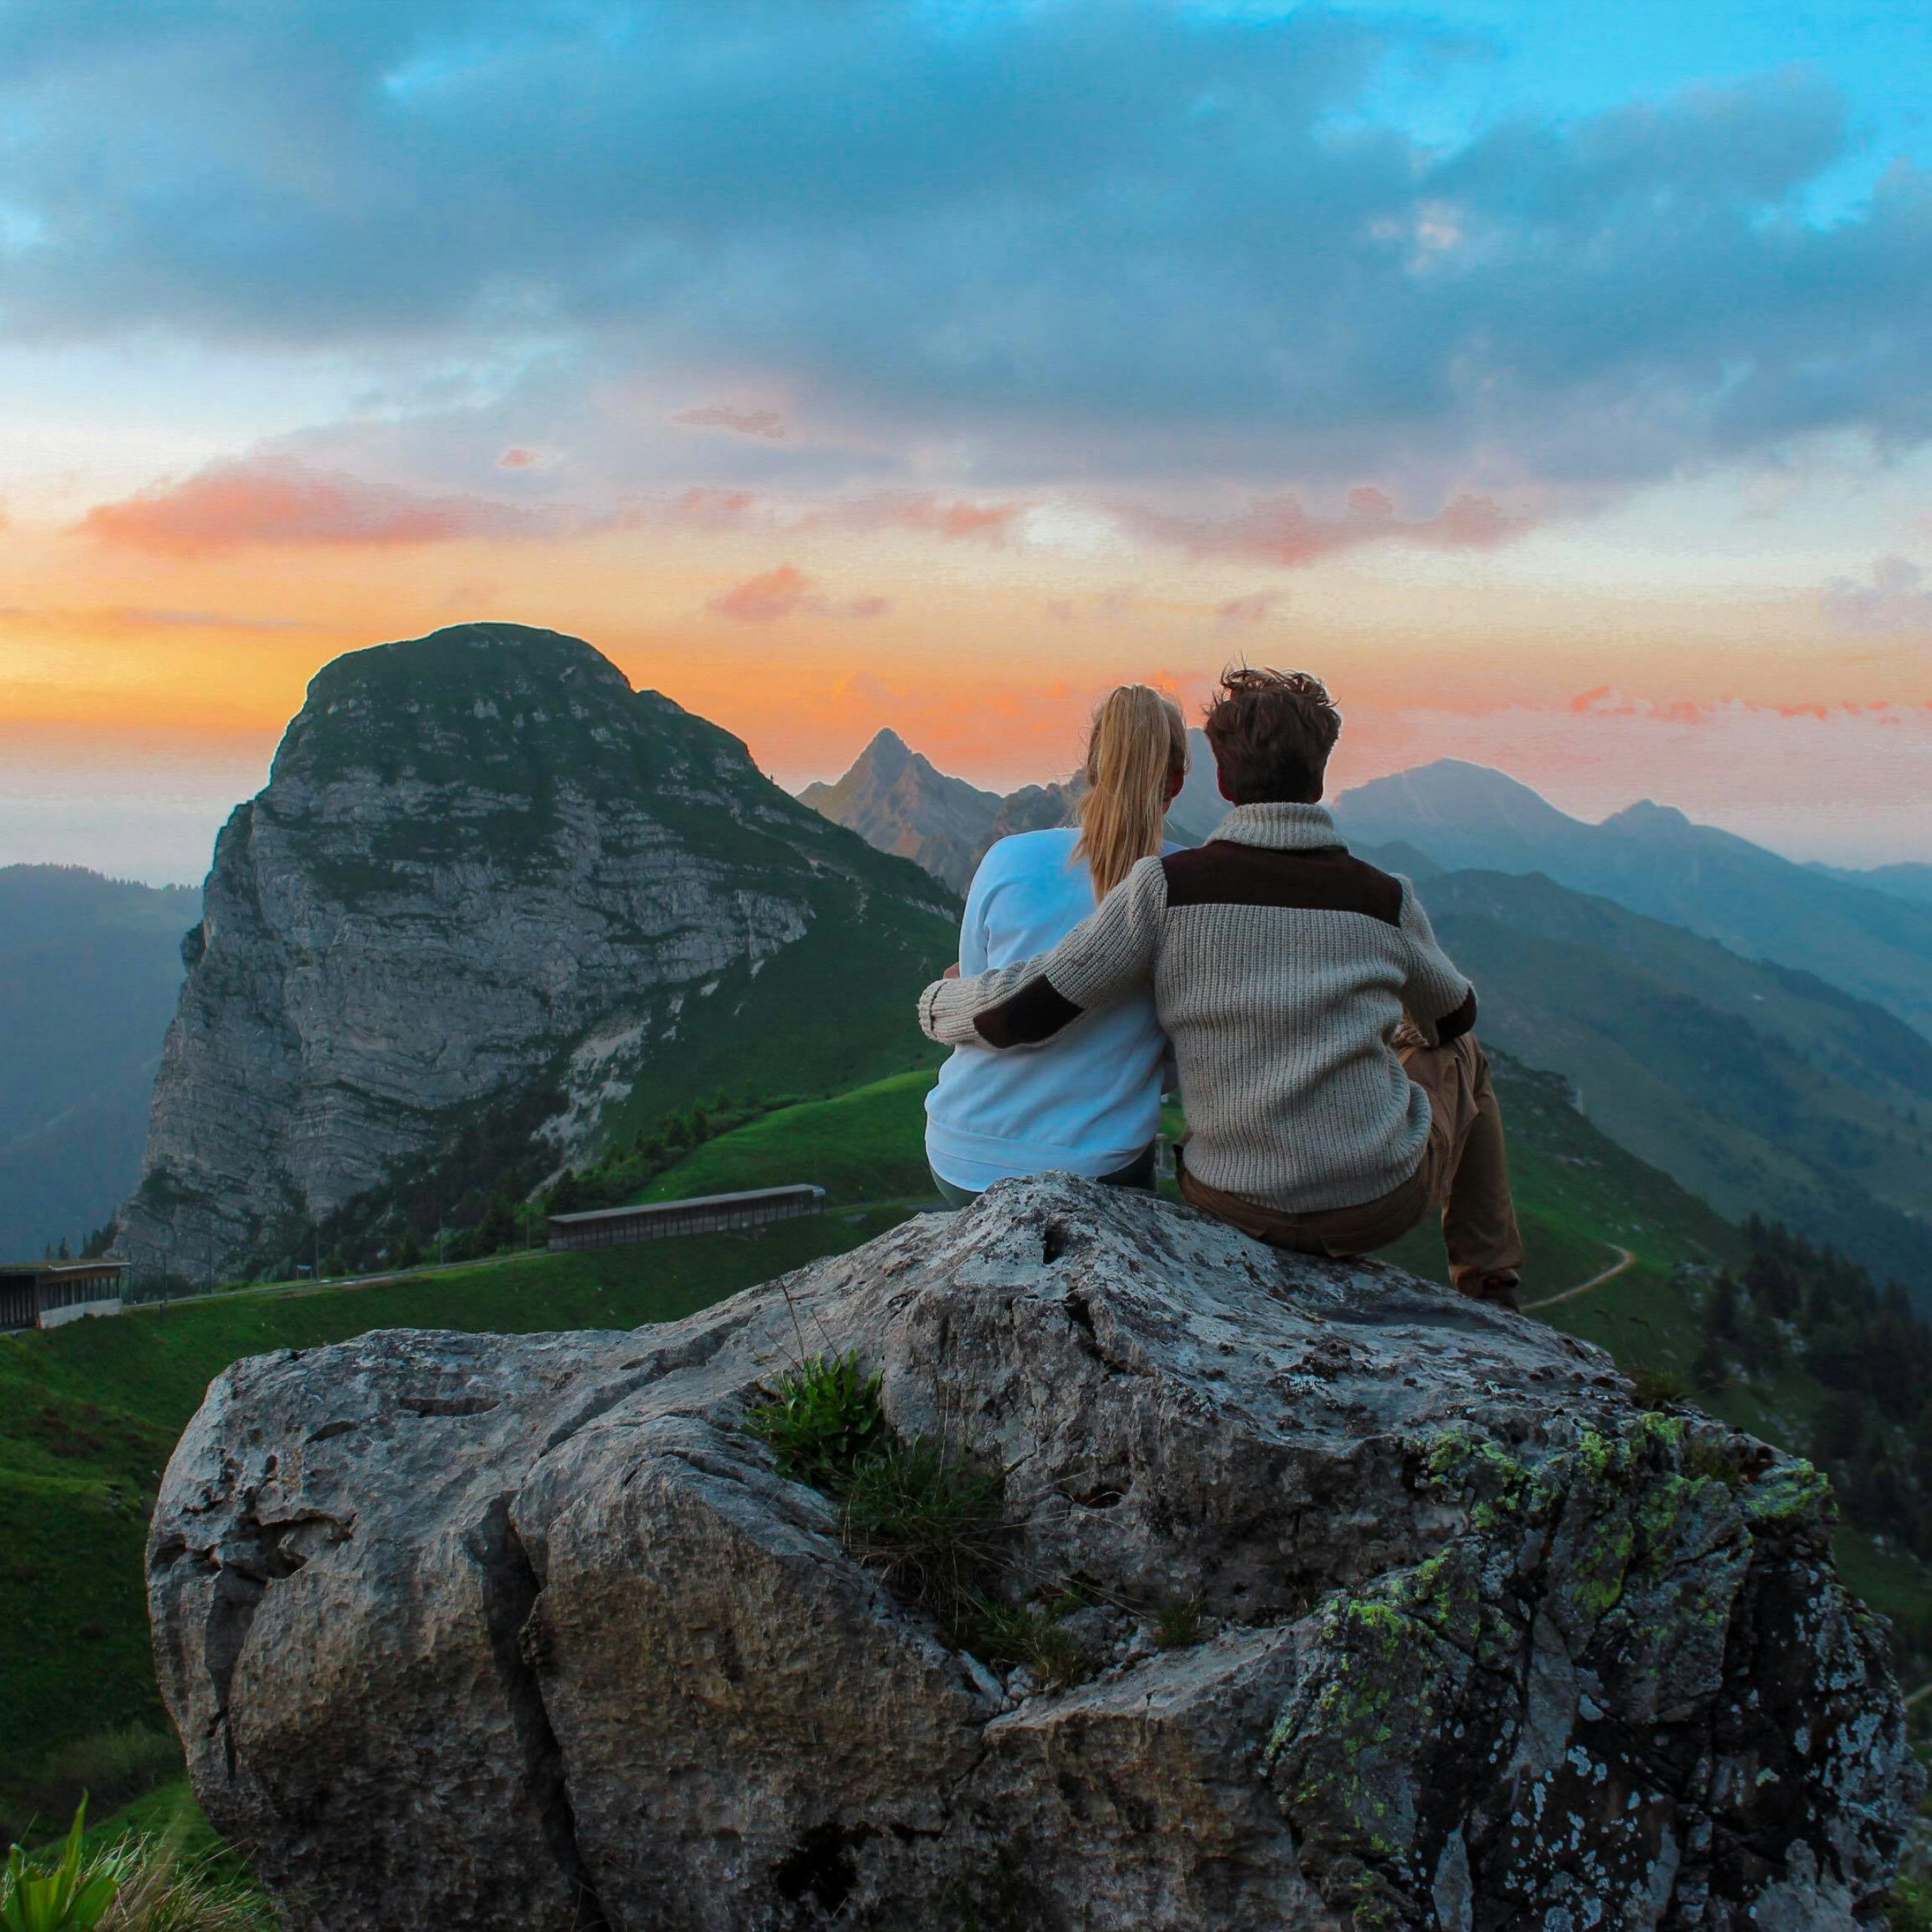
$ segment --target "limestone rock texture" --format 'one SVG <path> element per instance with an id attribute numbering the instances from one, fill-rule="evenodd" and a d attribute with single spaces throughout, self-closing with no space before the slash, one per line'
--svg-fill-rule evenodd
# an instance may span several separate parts
<path id="1" fill-rule="evenodd" d="M 1814 1932 L 1873 1924 L 1920 1787 L 1880 1623 L 1845 1593 L 1832 1568 L 1829 1493 L 1813 1470 L 1697 1414 L 1642 1412 L 1604 1355 L 1529 1319 L 1469 1303 L 1384 1265 L 1286 1257 L 1174 1205 L 1052 1176 L 1001 1184 L 965 1212 L 921 1217 L 860 1248 L 662 1327 L 510 1338 L 400 1331 L 238 1362 L 214 1383 L 170 1463 L 151 1531 L 149 1587 L 160 1681 L 209 1817 L 244 1845 L 300 1932 L 414 1927 L 737 1932 L 811 1927 L 1474 1932 L 1655 1927 Z M 818 1351 L 878 1371 L 890 1427 L 1004 1478 L 1003 1591 L 1078 1587 L 1062 1627 L 1085 1653 L 1084 1680 L 1060 1687 L 962 1651 L 848 1546 L 834 1502 L 780 1472 L 746 1419 L 761 1386 Z"/>
<path id="2" fill-rule="evenodd" d="M 591 645 L 558 633 L 505 624 L 471 624 L 344 655 L 318 673 L 278 749 L 266 788 L 234 812 L 218 838 L 201 923 L 183 942 L 188 971 L 155 1084 L 141 1183 L 120 1214 L 115 1253 L 143 1272 L 217 1275 L 304 1251 L 313 1226 L 497 1107 L 537 1092 L 546 1097 L 521 1131 L 547 1134 L 559 1166 L 595 1138 L 605 1112 L 666 1058 L 749 1003 L 783 1014 L 795 1040 L 820 980 L 878 989 L 903 1022 L 918 985 L 952 954 L 953 911 L 924 875 L 826 823 L 760 774 L 740 741 L 653 691 L 639 692 Z M 771 1078 L 788 1078 L 783 1051 L 771 1055 Z M 835 1068 L 808 1071 L 801 1085 L 822 1085 Z"/>

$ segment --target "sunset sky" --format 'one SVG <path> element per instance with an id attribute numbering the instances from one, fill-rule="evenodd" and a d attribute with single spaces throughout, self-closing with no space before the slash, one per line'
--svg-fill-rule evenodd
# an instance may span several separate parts
<path id="1" fill-rule="evenodd" d="M 734 730 L 786 785 L 835 774 L 883 723 L 958 774 L 1000 787 L 1064 771 L 1095 696 L 1121 678 L 1153 678 L 1195 703 L 1229 660 L 1306 666 L 1326 675 L 1347 715 L 1340 783 L 1451 754 L 1500 765 L 1587 817 L 1651 795 L 1801 857 L 1932 860 L 1932 11 L 1921 0 L 1626 0 L 1615 7 L 1466 0 L 1405 9 L 1116 0 L 0 0 L 0 860 L 71 860 L 149 879 L 198 880 L 226 809 L 254 790 L 309 675 L 337 651 L 478 617 L 543 624 L 586 636 L 631 675 Z"/>

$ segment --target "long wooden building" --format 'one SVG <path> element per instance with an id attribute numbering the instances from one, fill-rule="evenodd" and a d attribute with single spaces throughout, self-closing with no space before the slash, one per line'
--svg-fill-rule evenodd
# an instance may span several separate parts
<path id="1" fill-rule="evenodd" d="M 549 1216 L 548 1245 L 552 1251 L 598 1248 L 684 1234 L 751 1229 L 777 1220 L 817 1214 L 823 1208 L 826 1190 L 814 1185 L 799 1184 Z"/>
<path id="2" fill-rule="evenodd" d="M 88 1260 L 0 1265 L 0 1332 L 49 1329 L 85 1316 L 119 1315 L 123 1310 L 122 1284 L 126 1264 L 117 1261 Z"/>

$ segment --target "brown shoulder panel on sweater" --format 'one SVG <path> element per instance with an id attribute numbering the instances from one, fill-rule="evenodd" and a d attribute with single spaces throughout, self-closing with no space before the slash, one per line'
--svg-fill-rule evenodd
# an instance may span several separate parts
<path id="1" fill-rule="evenodd" d="M 1356 913 L 1399 925 L 1403 892 L 1399 881 L 1358 860 L 1341 847 L 1312 850 L 1284 851 L 1219 841 L 1163 859 L 1169 909 L 1189 905 L 1229 904 Z"/>
<path id="2" fill-rule="evenodd" d="M 1029 980 L 1013 995 L 976 1015 L 974 1028 L 989 1045 L 998 1048 L 1038 1043 L 1048 1038 L 1080 1015 L 1081 1009 L 1057 992 L 1043 974 Z"/>
<path id="3" fill-rule="evenodd" d="M 1477 995 L 1472 986 L 1463 1001 L 1453 1012 L 1437 1021 L 1437 1035 L 1439 1042 L 1444 1046 L 1471 1031 L 1475 1024 L 1478 1011 Z"/>

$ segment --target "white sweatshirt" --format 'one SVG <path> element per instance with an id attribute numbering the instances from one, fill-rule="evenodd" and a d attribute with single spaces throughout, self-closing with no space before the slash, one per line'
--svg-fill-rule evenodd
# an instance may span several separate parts
<path id="1" fill-rule="evenodd" d="M 1005 1053 L 975 1042 L 956 1045 L 928 1101 L 927 1154 L 935 1174 L 957 1188 L 980 1192 L 999 1179 L 1056 1170 L 1094 1179 L 1131 1164 L 1156 1135 L 1166 1039 L 1155 1017 L 1151 989 L 1082 1016 L 1040 1046 Z M 1096 909 L 1091 878 L 1085 863 L 1072 857 L 1079 833 L 1071 827 L 1020 834 L 997 841 L 983 858 L 968 892 L 960 941 L 960 971 L 968 977 L 1048 952 Z"/>

